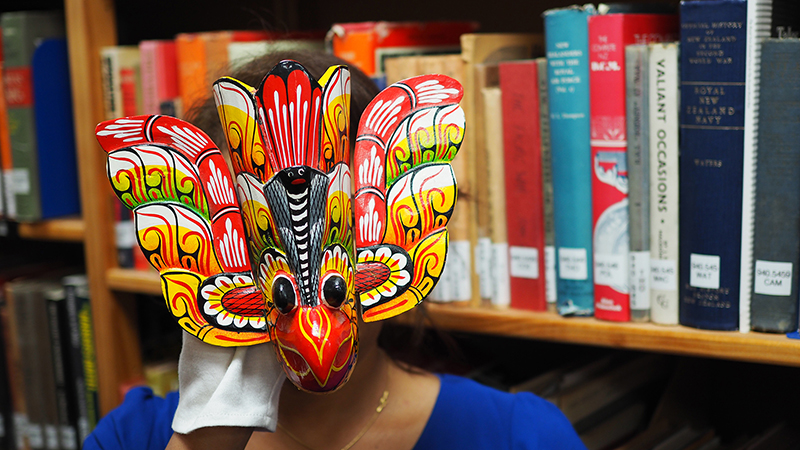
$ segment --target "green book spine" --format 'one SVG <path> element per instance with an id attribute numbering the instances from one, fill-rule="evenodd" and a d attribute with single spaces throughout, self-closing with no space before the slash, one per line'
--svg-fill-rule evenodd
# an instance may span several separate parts
<path id="1" fill-rule="evenodd" d="M 37 149 L 34 109 L 31 62 L 36 45 L 41 39 L 65 36 L 63 14 L 56 12 L 37 12 L 23 11 L 6 13 L 0 18 L 0 27 L 3 33 L 4 75 L 3 83 L 5 91 L 13 167 L 10 186 L 5 186 L 6 189 L 13 189 L 17 208 L 17 219 L 21 221 L 34 221 L 41 218 L 41 209 L 38 173 Z"/>

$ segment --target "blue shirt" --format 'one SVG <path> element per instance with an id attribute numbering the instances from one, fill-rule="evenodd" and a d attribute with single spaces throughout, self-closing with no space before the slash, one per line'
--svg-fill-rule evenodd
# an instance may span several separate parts
<path id="1" fill-rule="evenodd" d="M 510 394 L 487 387 L 468 379 L 451 375 L 440 375 L 441 388 L 431 415 L 413 450 L 471 449 L 558 450 L 586 449 L 565 416 L 551 403 L 529 393 Z M 129 391 L 122 405 L 103 418 L 84 444 L 84 450 L 102 449 L 107 450 L 160 450 L 165 448 L 172 434 L 171 423 L 178 404 L 178 393 L 169 393 L 166 398 L 155 397 L 149 388 L 140 387 Z"/>

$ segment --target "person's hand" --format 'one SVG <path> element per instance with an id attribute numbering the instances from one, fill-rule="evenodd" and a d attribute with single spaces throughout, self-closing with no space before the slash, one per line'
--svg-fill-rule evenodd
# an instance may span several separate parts
<path id="1" fill-rule="evenodd" d="M 184 434 L 192 433 L 184 439 L 209 434 L 209 430 L 198 433 L 191 432 L 208 427 L 243 427 L 248 437 L 253 430 L 274 431 L 277 425 L 279 395 L 285 376 L 270 342 L 249 347 L 225 348 L 207 344 L 184 331 L 182 349 L 179 362 L 179 402 L 172 424 L 173 432 Z M 225 434 L 241 434 L 228 429 Z"/>
<path id="2" fill-rule="evenodd" d="M 174 433 L 165 450 L 239 450 L 244 449 L 249 439 L 253 429 L 244 427 L 204 427 L 187 434 Z"/>

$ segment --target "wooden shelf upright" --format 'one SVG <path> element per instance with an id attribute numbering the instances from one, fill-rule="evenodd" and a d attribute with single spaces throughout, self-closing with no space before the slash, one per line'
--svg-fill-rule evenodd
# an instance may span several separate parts
<path id="1" fill-rule="evenodd" d="M 121 402 L 119 387 L 124 383 L 142 375 L 142 359 L 132 297 L 113 293 L 106 282 L 105 272 L 116 265 L 114 236 L 108 184 L 105 172 L 105 157 L 95 138 L 94 132 L 96 124 L 105 119 L 101 83 L 100 47 L 117 44 L 116 20 L 113 0 L 64 0 L 70 62 L 81 196 L 85 229 L 85 255 L 93 315 L 101 413 L 105 414 Z"/>

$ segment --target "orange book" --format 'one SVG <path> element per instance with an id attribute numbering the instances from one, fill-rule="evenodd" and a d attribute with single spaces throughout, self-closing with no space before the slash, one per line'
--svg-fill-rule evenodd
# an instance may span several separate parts
<path id="1" fill-rule="evenodd" d="M 460 21 L 451 22 L 370 22 L 334 24 L 329 33 L 327 39 L 335 55 L 358 67 L 373 79 L 383 80 L 385 59 L 392 56 L 415 55 L 430 53 L 439 53 L 458 52 L 460 48 L 460 35 L 477 31 L 478 22 Z"/>
<path id="2" fill-rule="evenodd" d="M 219 77 L 224 76 L 228 63 L 228 44 L 232 42 L 245 42 L 269 39 L 273 37 L 270 33 L 262 31 L 212 31 L 214 32 L 183 33 L 176 35 L 176 55 L 178 67 L 178 78 L 180 98 L 184 113 L 190 110 L 195 103 L 211 95 L 211 86 Z"/>

